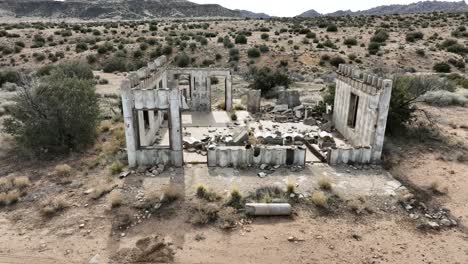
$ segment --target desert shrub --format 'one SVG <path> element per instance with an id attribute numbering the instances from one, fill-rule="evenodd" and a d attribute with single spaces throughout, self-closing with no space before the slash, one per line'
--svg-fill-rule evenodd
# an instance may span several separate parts
<path id="1" fill-rule="evenodd" d="M 61 164 L 56 166 L 55 165 L 54 171 L 55 175 L 62 177 L 70 176 L 72 169 L 68 164 Z"/>
<path id="2" fill-rule="evenodd" d="M 233 189 L 231 192 L 229 197 L 227 201 L 226 200 L 226 205 L 234 208 L 239 209 L 243 207 L 243 199 L 242 195 L 238 189 Z"/>
<path id="3" fill-rule="evenodd" d="M 265 53 L 269 52 L 269 48 L 268 46 L 263 44 L 264 45 L 260 45 L 259 48 L 260 52 Z"/>
<path id="4" fill-rule="evenodd" d="M 21 80 L 21 77 L 18 71 L 11 69 L 3 69 L 5 70 L 0 70 L 0 87 L 5 83 L 10 82 L 8 83 L 12 83 L 19 84 Z"/>
<path id="5" fill-rule="evenodd" d="M 111 207 L 111 208 L 115 208 L 121 206 L 124 202 L 124 198 L 121 192 L 119 191 L 113 191 L 109 194 L 108 199 L 109 203 Z"/>
<path id="6" fill-rule="evenodd" d="M 389 37 L 388 33 L 385 30 L 381 29 L 377 29 L 374 34 L 371 38 L 371 42 L 383 43 L 387 41 Z"/>
<path id="7" fill-rule="evenodd" d="M 416 52 L 417 55 L 423 57 L 425 56 L 425 50 L 423 49 L 417 49 Z"/>
<path id="8" fill-rule="evenodd" d="M 257 48 L 251 48 L 247 50 L 247 54 L 249 58 L 256 58 L 260 57 L 261 54 L 259 49 Z"/>
<path id="9" fill-rule="evenodd" d="M 269 38 L 269 34 L 265 33 L 262 33 L 261 35 L 261 39 L 264 40 L 268 40 Z"/>
<path id="10" fill-rule="evenodd" d="M 464 69 L 465 67 L 465 63 L 463 59 L 458 60 L 456 59 L 450 58 L 449 60 L 448 58 L 448 63 L 454 66 L 459 69 Z"/>
<path id="11" fill-rule="evenodd" d="M 291 83 L 289 76 L 283 69 L 278 69 L 274 71 L 267 67 L 262 68 L 258 69 L 255 68 L 250 71 L 253 77 L 253 81 L 252 88 L 261 90 L 262 95 L 266 95 L 273 88 L 277 86 L 283 86 L 287 88 Z"/>
<path id="12" fill-rule="evenodd" d="M 236 44 L 247 44 L 247 37 L 245 35 L 241 34 L 240 34 L 236 36 L 235 41 Z"/>
<path id="13" fill-rule="evenodd" d="M 11 116 L 4 123 L 5 131 L 13 136 L 20 146 L 36 153 L 60 153 L 78 149 L 94 142 L 96 126 L 98 122 L 99 112 L 98 97 L 95 92 L 93 80 L 85 79 L 88 71 L 79 64 L 70 63 L 52 71 L 51 76 L 43 76 L 38 85 L 30 84 L 15 97 L 15 104 L 11 110 Z"/>
<path id="14" fill-rule="evenodd" d="M 325 176 L 323 176 L 319 178 L 318 183 L 319 187 L 324 190 L 331 190 L 332 187 L 331 182 L 329 178 Z"/>
<path id="15" fill-rule="evenodd" d="M 50 217 L 64 210 L 69 206 L 63 197 L 50 197 L 45 199 L 46 200 L 41 203 L 40 213 L 45 217 Z"/>
<path id="16" fill-rule="evenodd" d="M 330 64 L 333 66 L 337 67 L 341 64 L 347 63 L 346 62 L 342 57 L 338 56 L 337 56 L 330 59 Z"/>
<path id="17" fill-rule="evenodd" d="M 107 73 L 118 72 L 125 72 L 129 69 L 128 68 L 125 58 L 119 57 L 120 56 L 115 56 L 106 60 L 103 64 L 103 71 Z"/>
<path id="18" fill-rule="evenodd" d="M 190 58 L 187 54 L 183 52 L 175 57 L 175 64 L 179 67 L 183 68 L 189 66 L 190 62 Z"/>
<path id="19" fill-rule="evenodd" d="M 468 98 L 465 97 L 461 94 L 448 91 L 444 90 L 438 90 L 440 91 L 435 91 L 429 92 L 422 96 L 422 100 L 427 103 L 432 105 L 443 106 L 447 106 L 456 105 L 463 106 L 468 105 Z"/>
<path id="20" fill-rule="evenodd" d="M 318 207 L 323 208 L 324 208 L 327 206 L 328 200 L 327 196 L 322 192 L 320 191 L 315 191 L 317 192 L 313 192 L 311 198 L 312 203 Z"/>
<path id="21" fill-rule="evenodd" d="M 309 32 L 306 34 L 306 38 L 312 39 L 316 38 L 316 34 L 313 32 Z"/>
<path id="22" fill-rule="evenodd" d="M 162 48 L 162 53 L 165 55 L 171 55 L 172 53 L 172 46 L 167 45 Z"/>
<path id="23" fill-rule="evenodd" d="M 377 42 L 370 42 L 368 46 L 368 48 L 369 54 L 373 55 L 377 54 L 380 49 L 380 44 Z"/>
<path id="24" fill-rule="evenodd" d="M 392 93 L 387 121 L 387 132 L 392 133 L 400 131 L 406 124 L 410 124 L 416 119 L 414 114 L 417 109 L 415 103 L 421 100 L 421 96 L 432 91 L 443 90 L 452 91 L 456 88 L 447 80 L 443 80 L 436 77 L 420 76 L 413 77 L 411 76 L 398 76 L 394 78 Z"/>
<path id="25" fill-rule="evenodd" d="M 440 62 L 435 64 L 434 63 L 433 70 L 440 73 L 449 73 L 451 72 L 451 68 L 450 65 L 444 62 Z"/>
<path id="26" fill-rule="evenodd" d="M 348 46 L 353 46 L 357 45 L 357 39 L 355 38 L 346 38 L 343 43 Z"/>
<path id="27" fill-rule="evenodd" d="M 189 221 L 194 225 L 205 225 L 209 223 L 215 222 L 218 218 L 219 207 L 215 204 L 211 203 L 202 202 L 195 204 L 191 207 L 190 212 L 190 217 Z"/>
<path id="28" fill-rule="evenodd" d="M 75 49 L 76 52 L 79 53 L 83 52 L 87 50 L 88 50 L 88 45 L 84 42 L 79 42 L 81 43 L 77 43 Z"/>
<path id="29" fill-rule="evenodd" d="M 109 166 L 109 170 L 112 175 L 118 174 L 122 172 L 123 171 L 123 167 L 125 167 L 119 162 L 114 162 Z"/>
<path id="30" fill-rule="evenodd" d="M 90 194 L 90 197 L 95 200 L 99 199 L 100 198 L 106 194 L 111 192 L 113 189 L 115 187 L 109 184 L 99 184 L 94 188 Z"/>
<path id="31" fill-rule="evenodd" d="M 338 30 L 337 26 L 334 24 L 329 24 L 327 27 L 327 32 L 337 32 Z"/>
<path id="32" fill-rule="evenodd" d="M 226 229 L 233 228 L 237 224 L 238 218 L 237 213 L 235 208 L 231 207 L 224 207 L 226 208 L 221 208 L 217 214 L 218 216 L 218 221 L 222 229 Z"/>
<path id="33" fill-rule="evenodd" d="M 424 35 L 422 32 L 416 31 L 412 31 L 414 32 L 408 32 L 406 35 L 406 41 L 409 42 L 414 42 L 423 39 Z"/>

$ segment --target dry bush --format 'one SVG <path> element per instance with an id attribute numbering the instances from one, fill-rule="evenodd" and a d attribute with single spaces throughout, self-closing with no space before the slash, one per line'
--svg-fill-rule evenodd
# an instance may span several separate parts
<path id="1" fill-rule="evenodd" d="M 213 202 L 219 199 L 220 197 L 212 190 L 208 190 L 205 186 L 201 185 L 199 185 L 196 190 L 196 194 L 198 198 L 203 199 L 209 202 Z"/>
<path id="2" fill-rule="evenodd" d="M 10 205 L 16 203 L 21 195 L 20 191 L 15 189 L 16 190 L 11 190 L 7 192 L 4 192 L 0 193 L 0 206 L 5 206 Z"/>
<path id="3" fill-rule="evenodd" d="M 4 178 L 0 178 L 0 192 L 6 192 L 12 189 L 14 185 L 11 179 L 11 177 L 2 177 Z"/>
<path id="4" fill-rule="evenodd" d="M 216 204 L 212 203 L 209 203 L 201 202 L 192 206 L 191 211 L 191 213 L 189 221 L 194 225 L 203 225 L 217 221 L 219 208 Z"/>
<path id="5" fill-rule="evenodd" d="M 325 176 L 321 176 L 318 181 L 318 184 L 321 189 L 326 190 L 331 190 L 332 187 L 331 182 L 329 178 Z"/>
<path id="6" fill-rule="evenodd" d="M 28 186 L 30 185 L 30 181 L 28 177 L 24 176 L 13 177 L 13 184 L 16 188 L 23 189 Z"/>
<path id="7" fill-rule="evenodd" d="M 221 209 L 220 209 L 218 213 L 217 212 L 218 218 L 218 220 L 221 228 L 226 229 L 232 228 L 236 226 L 239 217 L 238 217 L 236 209 L 235 209 L 231 207 L 225 207 Z"/>
<path id="8" fill-rule="evenodd" d="M 328 203 L 328 199 L 326 195 L 322 192 L 320 191 L 316 191 L 318 192 L 314 192 L 311 197 L 312 202 L 317 206 L 322 208 L 326 207 Z"/>
<path id="9" fill-rule="evenodd" d="M 120 206 L 123 205 L 124 201 L 124 198 L 121 192 L 119 191 L 113 191 L 109 194 L 108 199 L 109 203 L 111 207 L 111 208 L 115 208 Z"/>
<path id="10" fill-rule="evenodd" d="M 55 174 L 58 176 L 60 176 L 65 177 L 70 175 L 72 170 L 72 168 L 67 164 L 60 164 L 62 165 L 57 165 L 54 170 Z"/>
<path id="11" fill-rule="evenodd" d="M 463 106 L 468 105 L 468 99 L 464 96 L 461 94 L 444 90 L 440 90 L 438 91 L 434 91 L 426 93 L 422 98 L 423 101 L 427 103 L 432 105 L 443 106 L 447 106 L 456 105 Z"/>
<path id="12" fill-rule="evenodd" d="M 100 185 L 95 188 L 91 193 L 90 196 L 91 198 L 96 200 L 100 198 L 104 195 L 112 191 L 114 187 L 113 185 L 107 184 L 103 184 L 105 185 Z"/>
<path id="13" fill-rule="evenodd" d="M 113 175 L 118 174 L 122 172 L 124 167 L 120 162 L 113 162 L 108 168 L 110 173 Z"/>
<path id="14" fill-rule="evenodd" d="M 242 195 L 238 189 L 236 188 L 231 191 L 229 198 L 226 203 L 226 205 L 231 207 L 239 209 L 243 207 L 243 199 Z"/>
<path id="15" fill-rule="evenodd" d="M 363 207 L 361 202 L 357 199 L 352 199 L 347 202 L 347 205 L 350 209 L 352 211 L 355 213 L 358 213 L 362 211 Z"/>
<path id="16" fill-rule="evenodd" d="M 233 109 L 237 111 L 241 111 L 246 110 L 246 107 L 244 105 L 240 104 L 234 104 Z"/>
<path id="17" fill-rule="evenodd" d="M 56 197 L 52 198 L 48 198 L 43 202 L 41 206 L 40 213 L 44 216 L 49 217 L 54 215 L 62 211 L 68 207 L 67 203 L 63 197 Z"/>
<path id="18" fill-rule="evenodd" d="M 176 186 L 172 185 L 171 185 L 163 188 L 163 195 L 162 202 L 167 203 L 173 202 L 174 201 L 178 199 L 183 197 L 183 190 L 182 190 Z"/>
<path id="19" fill-rule="evenodd" d="M 289 194 L 293 194 L 295 193 L 296 183 L 292 181 L 288 181 L 287 184 L 286 189 L 286 193 Z"/>
<path id="20" fill-rule="evenodd" d="M 103 151 L 105 155 L 115 155 L 120 149 L 124 147 L 125 143 L 125 132 L 124 127 L 123 125 L 119 125 L 110 130 L 112 131 L 112 135 L 111 139 L 105 142 L 102 147 L 102 151 Z"/>
<path id="21" fill-rule="evenodd" d="M 105 121 L 102 121 L 99 128 L 102 133 L 104 133 L 110 131 L 111 127 L 112 127 L 112 123 L 108 120 L 103 120 Z"/>
<path id="22" fill-rule="evenodd" d="M 148 191 L 150 192 L 145 193 L 144 200 L 142 206 L 143 208 L 148 209 L 152 209 L 156 207 L 161 204 L 161 198 L 162 198 L 160 193 L 154 190 Z"/>

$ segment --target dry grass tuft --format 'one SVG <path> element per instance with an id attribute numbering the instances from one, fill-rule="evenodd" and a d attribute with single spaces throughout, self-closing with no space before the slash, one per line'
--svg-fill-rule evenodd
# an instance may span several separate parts
<path id="1" fill-rule="evenodd" d="M 226 203 L 226 205 L 231 207 L 239 209 L 243 207 L 243 197 L 239 190 L 236 188 L 234 188 L 231 192 L 229 198 Z"/>
<path id="2" fill-rule="evenodd" d="M 328 203 L 328 199 L 326 195 L 322 192 L 320 191 L 316 191 L 318 192 L 314 192 L 311 197 L 312 202 L 317 206 L 322 208 L 326 207 Z"/>
<path id="3" fill-rule="evenodd" d="M 162 202 L 167 203 L 173 202 L 174 201 L 178 199 L 183 197 L 183 190 L 180 189 L 173 185 L 169 185 L 171 186 L 165 186 L 167 187 L 163 188 L 163 195 Z"/>
<path id="4" fill-rule="evenodd" d="M 16 189 L 9 191 L 0 193 L 0 206 L 7 206 L 16 203 L 21 195 L 20 191 Z"/>
<path id="5" fill-rule="evenodd" d="M 65 177 L 70 175 L 72 170 L 72 168 L 67 164 L 60 164 L 62 165 L 57 165 L 54 170 L 55 174 L 58 176 L 60 176 Z"/>
<path id="6" fill-rule="evenodd" d="M 201 202 L 192 206 L 191 210 L 190 221 L 193 225 L 203 225 L 217 221 L 219 208 L 216 204 L 212 203 Z"/>
<path id="7" fill-rule="evenodd" d="M 331 182 L 330 178 L 329 178 L 325 176 L 321 176 L 318 181 L 318 186 L 319 184 L 320 189 L 327 190 L 331 190 L 332 188 Z"/>
<path id="8" fill-rule="evenodd" d="M 16 188 L 23 189 L 29 186 L 30 185 L 30 181 L 28 177 L 24 176 L 20 176 L 13 178 L 13 184 Z"/>
<path id="9" fill-rule="evenodd" d="M 91 198 L 96 200 L 100 198 L 104 195 L 112 191 L 114 187 L 115 186 L 108 184 L 103 185 L 98 186 L 91 192 L 90 196 Z"/>
<path id="10" fill-rule="evenodd" d="M 231 207 L 224 207 L 217 213 L 218 217 L 218 220 L 221 228 L 226 229 L 232 228 L 236 226 L 239 217 L 238 217 L 236 209 L 235 209 Z"/>
<path id="11" fill-rule="evenodd" d="M 120 162 L 116 162 L 112 163 L 109 167 L 109 172 L 113 175 L 114 175 L 118 174 L 122 172 L 124 167 Z"/>
<path id="12" fill-rule="evenodd" d="M 196 190 L 196 194 L 198 198 L 203 199 L 210 202 L 213 202 L 219 199 L 219 197 L 214 191 L 210 190 L 208 190 L 205 186 L 201 185 L 198 185 Z"/>
<path id="13" fill-rule="evenodd" d="M 102 133 L 104 133 L 110 131 L 111 127 L 112 127 L 112 123 L 108 120 L 103 120 L 105 121 L 102 121 L 99 128 Z"/>
<path id="14" fill-rule="evenodd" d="M 295 193 L 296 183 L 292 181 L 288 181 L 287 184 L 286 189 L 286 193 L 289 194 L 293 194 Z"/>
<path id="15" fill-rule="evenodd" d="M 40 211 L 41 214 L 46 217 L 50 217 L 62 211 L 68 207 L 67 203 L 63 197 L 56 197 L 52 198 L 49 198 L 45 200 L 42 204 Z"/>
<path id="16" fill-rule="evenodd" d="M 115 208 L 120 206 L 123 205 L 124 201 L 124 198 L 121 192 L 119 191 L 113 191 L 109 194 L 108 199 L 109 203 L 111 207 L 111 208 Z"/>

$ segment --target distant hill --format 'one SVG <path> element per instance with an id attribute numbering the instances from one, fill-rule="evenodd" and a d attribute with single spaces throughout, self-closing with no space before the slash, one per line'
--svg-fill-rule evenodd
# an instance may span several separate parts
<path id="1" fill-rule="evenodd" d="M 59 18 L 101 19 L 137 19 L 163 17 L 242 17 L 241 12 L 228 9 L 216 4 L 198 4 L 184 0 L 67 0 L 63 1 L 47 0 L 0 0 L 0 15 L 11 15 L 19 17 L 36 17 Z"/>
<path id="2" fill-rule="evenodd" d="M 458 2 L 432 1 L 423 1 L 406 5 L 385 5 L 372 8 L 367 10 L 363 10 L 354 12 L 350 10 L 345 11 L 341 10 L 332 13 L 324 14 L 319 14 L 314 9 L 303 13 L 298 17 L 316 17 L 320 15 L 327 16 L 344 16 L 349 15 L 353 16 L 364 15 L 376 15 L 399 14 L 418 13 L 441 12 L 468 12 L 468 6 L 463 0 Z"/>
<path id="3" fill-rule="evenodd" d="M 312 9 L 310 10 L 309 10 L 299 15 L 299 17 L 306 17 L 310 18 L 314 17 L 318 17 L 322 16 L 322 14 L 313 9 Z"/>
<path id="4" fill-rule="evenodd" d="M 234 10 L 239 12 L 241 17 L 252 18 L 270 18 L 272 17 L 267 14 L 263 13 L 257 13 L 245 10 L 240 10 L 236 9 L 238 10 Z"/>

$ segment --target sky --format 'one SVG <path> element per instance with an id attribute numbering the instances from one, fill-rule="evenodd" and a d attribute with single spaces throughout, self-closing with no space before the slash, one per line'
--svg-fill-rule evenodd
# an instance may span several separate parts
<path id="1" fill-rule="evenodd" d="M 263 12 L 274 16 L 289 17 L 298 15 L 308 10 L 313 9 L 321 13 L 328 13 L 340 10 L 350 10 L 355 11 L 367 9 L 377 6 L 395 4 L 407 4 L 417 2 L 422 0 L 381 0 L 377 1 L 373 0 L 349 0 L 345 1 L 341 0 L 266 0 L 188 0 L 192 2 L 206 4 L 211 4 L 215 3 L 231 9 L 242 9 L 254 12 Z M 460 1 L 458 0 L 440 0 L 443 1 Z"/>

